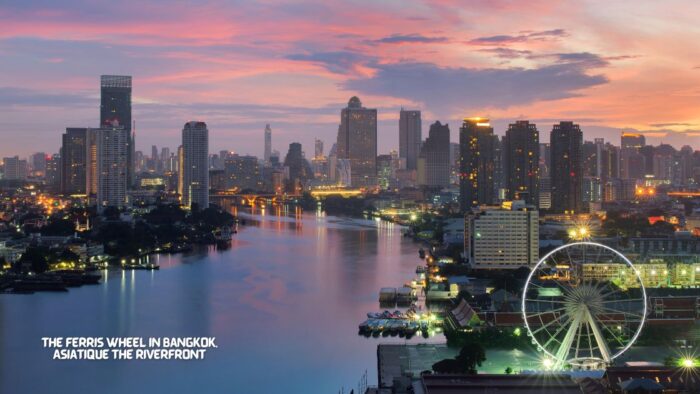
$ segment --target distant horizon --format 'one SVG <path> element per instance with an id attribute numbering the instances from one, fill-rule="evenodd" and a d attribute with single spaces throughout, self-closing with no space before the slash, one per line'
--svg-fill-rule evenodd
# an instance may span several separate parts
<path id="1" fill-rule="evenodd" d="M 69 0 L 56 4 L 9 0 L 0 5 L 0 65 L 4 71 L 0 77 L 0 156 L 27 156 L 36 151 L 56 153 L 65 127 L 96 127 L 99 123 L 99 78 L 101 74 L 133 75 L 133 114 L 136 121 L 137 150 L 147 151 L 151 145 L 175 147 L 183 124 L 193 119 L 207 122 L 211 133 L 210 151 L 229 150 L 262 157 L 264 124 L 273 127 L 273 148 L 285 153 L 290 142 L 299 142 L 310 152 L 315 137 L 324 141 L 329 150 L 336 136 L 340 110 L 356 94 L 366 107 L 379 110 L 378 139 L 379 153 L 398 148 L 398 115 L 400 108 L 422 110 L 424 137 L 430 124 L 437 120 L 450 125 L 454 142 L 463 117 L 478 115 L 491 117 L 495 132 L 501 136 L 510 122 L 525 118 L 537 124 L 545 139 L 552 124 L 568 119 L 581 125 L 586 139 L 603 138 L 619 145 L 620 131 L 645 133 L 650 144 L 668 143 L 678 148 L 686 144 L 700 150 L 700 62 L 691 54 L 700 52 L 699 29 L 693 17 L 700 13 L 700 4 L 691 1 L 674 8 L 660 3 L 624 1 L 602 7 L 594 0 L 563 4 L 542 1 L 515 3 L 503 0 L 470 2 L 467 8 L 460 1 L 381 3 L 360 0 L 349 9 L 346 2 L 309 0 L 292 4 L 261 4 L 252 0 L 234 3 L 203 1 L 196 6 L 159 0 L 111 2 Z"/>

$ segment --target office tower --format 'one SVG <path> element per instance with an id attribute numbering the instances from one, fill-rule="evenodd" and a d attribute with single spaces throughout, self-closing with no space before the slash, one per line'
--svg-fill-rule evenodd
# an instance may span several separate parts
<path id="1" fill-rule="evenodd" d="M 417 170 L 417 162 L 422 140 L 422 133 L 421 112 L 416 110 L 407 110 L 401 109 L 399 121 L 399 156 L 406 161 L 406 169 L 413 170 Z"/>
<path id="2" fill-rule="evenodd" d="M 338 159 L 347 159 L 351 170 L 351 187 L 371 186 L 376 185 L 377 170 L 376 166 L 377 146 L 377 110 L 364 108 L 359 98 L 353 96 L 349 101 L 347 108 L 342 109 L 337 141 L 337 151 Z"/>
<path id="3" fill-rule="evenodd" d="M 530 267 L 536 264 L 539 258 L 539 216 L 536 208 L 521 201 L 506 201 L 499 207 L 492 207 L 483 206 L 467 212 L 465 216 L 464 254 L 472 269 L 516 269 L 523 266 Z"/>
<path id="4" fill-rule="evenodd" d="M 127 132 L 128 147 L 127 152 L 127 183 L 130 187 L 135 180 L 134 173 L 134 159 L 135 137 L 132 128 L 132 110 L 131 106 L 132 84 L 132 76 L 110 75 L 101 75 L 101 82 L 100 127 L 122 126 Z"/>
<path id="5" fill-rule="evenodd" d="M 253 156 L 242 156 L 234 154 L 227 157 L 224 161 L 224 171 L 226 178 L 226 189 L 236 188 L 240 191 L 245 190 L 259 191 L 262 190 L 262 175 L 257 157 Z"/>
<path id="6" fill-rule="evenodd" d="M 195 206 L 202 210 L 209 207 L 208 152 L 208 130 L 205 122 L 197 121 L 190 121 L 184 125 L 182 133 L 182 145 L 183 155 L 182 159 L 183 163 L 182 168 L 183 172 L 182 179 L 182 197 L 181 204 L 186 207 L 191 209 Z"/>
<path id="7" fill-rule="evenodd" d="M 539 133 L 535 125 L 526 120 L 522 120 L 509 125 L 504 140 L 504 173 L 507 192 L 506 199 L 512 200 L 521 199 L 532 205 L 539 206 Z"/>
<path id="8" fill-rule="evenodd" d="M 27 177 L 27 160 L 22 160 L 17 156 L 12 157 L 6 157 L 3 159 L 4 175 L 4 179 L 9 180 L 25 180 Z"/>
<path id="9" fill-rule="evenodd" d="M 551 174 L 552 211 L 559 213 L 579 214 L 583 209 L 582 198 L 582 183 L 583 179 L 582 150 L 583 135 L 579 125 L 572 122 L 561 122 L 554 126 L 550 136 L 551 158 L 551 164 L 550 168 Z"/>
<path id="10" fill-rule="evenodd" d="M 620 160 L 620 177 L 623 179 L 638 179 L 643 177 L 645 170 L 644 158 L 639 151 L 645 146 L 645 136 L 641 134 L 625 132 L 621 133 Z"/>
<path id="11" fill-rule="evenodd" d="M 494 138 L 493 129 L 489 123 L 489 119 L 480 117 L 464 118 L 460 133 L 460 208 L 463 212 L 481 204 L 492 204 L 494 200 Z"/>
<path id="12" fill-rule="evenodd" d="M 620 177 L 619 170 L 619 166 L 620 148 L 608 142 L 603 147 L 600 161 L 601 165 L 601 181 L 606 182 L 611 179 L 616 179 Z"/>
<path id="13" fill-rule="evenodd" d="M 422 146 L 420 152 L 417 165 L 418 185 L 432 187 L 445 187 L 449 186 L 450 165 L 449 161 L 450 149 L 450 132 L 448 124 L 442 124 L 437 121 L 429 127 L 429 135 Z"/>
<path id="14" fill-rule="evenodd" d="M 61 174 L 60 163 L 61 163 L 59 154 L 54 154 L 48 158 L 46 162 L 45 183 L 52 192 L 56 192 L 59 191 L 60 185 L 60 172 Z"/>
<path id="15" fill-rule="evenodd" d="M 31 169 L 35 176 L 42 177 L 45 175 L 46 169 L 46 165 L 48 158 L 45 152 L 36 152 L 31 157 Z"/>
<path id="16" fill-rule="evenodd" d="M 129 143 L 129 135 L 127 130 L 120 126 L 116 127 L 103 127 L 95 130 L 96 146 L 97 182 L 97 207 L 98 211 L 102 211 L 107 207 L 115 207 L 120 208 L 125 206 L 127 202 L 127 166 Z"/>
<path id="17" fill-rule="evenodd" d="M 272 145 L 271 141 L 272 135 L 272 131 L 270 125 L 271 124 L 266 124 L 266 126 L 264 132 L 264 162 L 267 164 L 271 163 L 270 162 L 272 151 Z"/>
<path id="18" fill-rule="evenodd" d="M 62 145 L 60 153 L 61 160 L 60 193 L 67 195 L 82 195 L 86 194 L 87 149 L 87 128 L 66 128 L 66 132 L 62 136 Z"/>

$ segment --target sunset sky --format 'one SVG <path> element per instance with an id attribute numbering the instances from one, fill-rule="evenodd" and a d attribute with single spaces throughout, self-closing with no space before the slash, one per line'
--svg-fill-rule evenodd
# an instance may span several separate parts
<path id="1" fill-rule="evenodd" d="M 546 142 L 553 123 L 570 119 L 581 124 L 586 140 L 601 136 L 618 144 L 620 131 L 638 130 L 650 136 L 649 141 L 700 147 L 700 1 L 515 1 L 493 0 L 467 1 L 377 1 L 193 1 L 1 0 L 0 13 L 0 155 L 27 155 L 35 151 L 58 152 L 62 131 L 68 126 L 97 126 L 99 122 L 99 76 L 104 73 L 133 75 L 133 106 L 138 149 L 148 153 L 152 144 L 177 148 L 183 123 L 199 119 L 210 125 L 210 152 L 225 149 L 262 156 L 264 126 L 269 122 L 273 130 L 273 147 L 285 155 L 289 142 L 300 141 L 309 157 L 314 137 L 324 140 L 327 152 L 335 140 L 340 110 L 352 95 L 358 95 L 365 106 L 379 109 L 379 153 L 398 148 L 398 114 L 400 107 L 423 110 L 424 138 L 430 123 L 439 120 L 450 124 L 453 141 L 457 141 L 460 118 L 477 115 L 490 116 L 498 134 L 503 134 L 508 123 L 521 118 L 536 122 Z"/>

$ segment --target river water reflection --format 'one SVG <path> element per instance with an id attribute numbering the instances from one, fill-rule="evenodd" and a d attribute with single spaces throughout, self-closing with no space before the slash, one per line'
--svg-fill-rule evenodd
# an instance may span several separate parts
<path id="1" fill-rule="evenodd" d="M 240 214 L 247 219 L 227 251 L 208 249 L 185 255 L 153 256 L 162 267 L 158 272 L 134 271 L 111 271 L 103 284 L 72 289 L 67 293 L 44 293 L 0 296 L 0 393 L 84 392 L 117 393 L 189 392 L 272 393 L 280 392 L 333 393 L 354 388 L 366 370 L 370 385 L 376 383 L 376 345 L 380 342 L 405 342 L 399 338 L 368 339 L 357 335 L 357 327 L 367 311 L 378 310 L 377 296 L 379 287 L 398 286 L 412 278 L 420 261 L 417 255 L 418 246 L 402 236 L 400 227 L 386 222 L 342 219 L 311 214 L 288 216 Z M 216 336 L 219 349 L 209 350 L 204 361 L 51 361 L 51 352 L 42 348 L 41 338 L 48 336 Z M 410 343 L 425 341 L 416 337 Z"/>

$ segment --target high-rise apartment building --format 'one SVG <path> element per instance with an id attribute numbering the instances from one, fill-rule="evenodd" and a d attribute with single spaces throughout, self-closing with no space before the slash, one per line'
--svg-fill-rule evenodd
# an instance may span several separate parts
<path id="1" fill-rule="evenodd" d="M 62 144 L 60 152 L 61 161 L 60 182 L 60 192 L 65 195 L 83 195 L 87 193 L 86 183 L 87 175 L 88 143 L 87 134 L 88 136 L 87 128 L 66 128 L 66 132 L 62 136 Z"/>
<path id="2" fill-rule="evenodd" d="M 579 214 L 583 212 L 582 192 L 583 182 L 583 174 L 582 151 L 583 135 L 579 125 L 572 122 L 561 122 L 554 126 L 550 136 L 551 158 L 550 172 L 551 176 L 552 211 L 559 213 Z"/>
<path id="3" fill-rule="evenodd" d="M 520 267 L 533 267 L 539 260 L 539 216 L 536 208 L 521 201 L 506 201 L 500 206 L 482 206 L 469 211 L 465 214 L 464 254 L 473 269 L 516 269 Z"/>
<path id="4" fill-rule="evenodd" d="M 401 109 L 399 120 L 399 154 L 400 158 L 404 159 L 406 164 L 406 169 L 411 170 L 417 170 L 417 163 L 422 141 L 422 129 L 421 112 L 417 110 L 407 110 Z"/>
<path id="5" fill-rule="evenodd" d="M 517 199 L 524 200 L 529 204 L 537 206 L 539 202 L 539 133 L 535 125 L 525 120 L 510 124 L 506 133 L 503 144 L 504 172 L 507 193 L 506 199 L 513 200 Z"/>
<path id="6" fill-rule="evenodd" d="M 494 136 L 493 129 L 490 125 L 489 119 L 480 117 L 465 118 L 460 131 L 460 208 L 465 213 L 469 208 L 483 204 L 491 204 L 495 201 L 494 194 Z"/>
<path id="7" fill-rule="evenodd" d="M 17 156 L 12 157 L 5 157 L 3 160 L 3 167 L 4 179 L 9 180 L 25 180 L 27 177 L 27 161 L 21 159 Z"/>
<path id="8" fill-rule="evenodd" d="M 96 148 L 97 188 L 96 199 L 98 211 L 102 211 L 107 207 L 115 207 L 120 208 L 125 206 L 127 202 L 127 167 L 129 143 L 129 135 L 127 130 L 121 126 L 117 127 L 103 127 L 94 130 L 95 136 Z"/>
<path id="9" fill-rule="evenodd" d="M 101 75 L 101 82 L 100 127 L 108 127 L 121 126 L 127 133 L 127 182 L 130 187 L 135 180 L 134 173 L 134 156 L 135 140 L 132 128 L 132 109 L 131 105 L 132 93 L 132 77 L 120 75 Z"/>
<path id="10" fill-rule="evenodd" d="M 200 209 L 206 209 L 209 205 L 209 182 L 208 159 L 208 130 L 205 122 L 197 121 L 190 121 L 184 125 L 182 133 L 182 173 L 181 204 L 186 207 L 191 209 L 195 205 Z"/>
<path id="11" fill-rule="evenodd" d="M 377 184 L 377 168 L 376 164 L 377 150 L 377 110 L 363 107 L 360 99 L 354 96 L 350 99 L 346 108 L 342 109 L 337 141 L 337 153 L 338 159 L 346 159 L 351 169 L 351 187 L 373 186 Z"/>
<path id="12" fill-rule="evenodd" d="M 426 139 L 421 148 L 418 160 L 418 185 L 432 187 L 445 187 L 449 186 L 450 180 L 450 164 L 449 160 L 450 152 L 450 132 L 448 124 L 442 124 L 438 120 L 430 126 L 428 139 Z"/>

